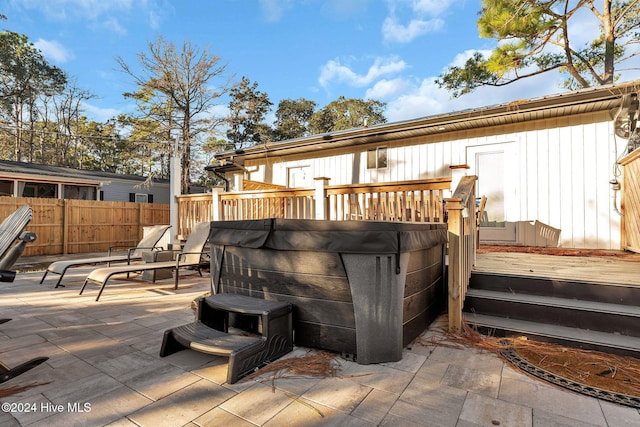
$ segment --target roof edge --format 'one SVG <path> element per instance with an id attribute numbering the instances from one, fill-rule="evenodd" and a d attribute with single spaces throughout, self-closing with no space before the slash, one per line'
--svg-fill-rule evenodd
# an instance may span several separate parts
<path id="1" fill-rule="evenodd" d="M 640 90 L 640 79 L 628 82 L 588 88 L 546 96 L 520 100 L 515 100 L 495 105 L 457 111 L 391 123 L 385 123 L 363 128 L 357 128 L 282 141 L 269 142 L 240 150 L 231 150 L 219 153 L 214 156 L 218 160 L 237 159 L 234 163 L 246 159 L 250 159 L 280 152 L 284 154 L 289 151 L 298 149 L 297 153 L 317 149 L 316 144 L 323 142 L 333 142 L 364 137 L 381 135 L 420 128 L 442 127 L 453 123 L 475 119 L 514 115 L 521 115 L 525 113 L 543 110 L 554 109 L 575 105 L 585 104 L 618 99 L 624 95 L 635 91 Z M 227 172 L 234 168 L 227 167 Z"/>

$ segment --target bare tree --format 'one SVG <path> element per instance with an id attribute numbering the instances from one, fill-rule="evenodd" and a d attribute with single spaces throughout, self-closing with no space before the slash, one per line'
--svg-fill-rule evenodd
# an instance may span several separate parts
<path id="1" fill-rule="evenodd" d="M 179 49 L 173 44 L 160 37 L 155 41 L 148 44 L 148 52 L 138 53 L 138 60 L 143 72 L 138 73 L 120 57 L 115 58 L 122 70 L 133 78 L 137 86 L 147 94 L 144 102 L 158 106 L 162 110 L 171 107 L 168 115 L 156 115 L 154 119 L 163 121 L 164 127 L 179 129 L 179 138 L 181 145 L 181 160 L 182 170 L 181 183 L 182 191 L 188 193 L 190 186 L 192 147 L 200 135 L 212 132 L 223 120 L 212 115 L 210 110 L 215 104 L 216 100 L 223 96 L 231 88 L 230 79 L 225 79 L 226 65 L 220 63 L 221 59 L 217 56 L 210 55 L 207 48 L 199 49 L 186 40 Z M 220 77 L 224 80 L 220 86 L 213 86 L 212 81 Z M 151 107 L 146 111 L 153 111 Z"/>

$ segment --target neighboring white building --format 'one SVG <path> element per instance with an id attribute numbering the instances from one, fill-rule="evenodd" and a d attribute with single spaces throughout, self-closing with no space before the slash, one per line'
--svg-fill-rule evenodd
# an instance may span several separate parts
<path id="1" fill-rule="evenodd" d="M 640 90 L 640 81 L 588 89 L 492 106 L 278 142 L 272 142 L 241 150 L 218 154 L 217 173 L 224 173 L 234 189 L 239 191 L 243 179 L 294 187 L 312 187 L 314 177 L 330 177 L 329 185 L 381 183 L 452 176 L 454 188 L 460 175 L 478 175 L 478 194 L 487 196 L 486 214 L 481 229 L 481 241 L 498 243 L 519 243 L 518 223 L 537 220 L 561 231 L 559 242 L 562 247 L 620 249 L 621 236 L 620 193 L 615 182 L 621 179 L 617 160 L 628 152 L 628 139 L 616 135 L 615 128 L 623 120 L 637 121 L 637 94 Z"/>
<path id="2" fill-rule="evenodd" d="M 38 164 L 0 160 L 0 196 L 31 197 L 135 202 L 169 204 L 169 180 L 163 179 L 153 179 L 150 185 L 145 184 L 146 178 L 132 175 L 126 175 L 104 172 L 82 170 Z"/>

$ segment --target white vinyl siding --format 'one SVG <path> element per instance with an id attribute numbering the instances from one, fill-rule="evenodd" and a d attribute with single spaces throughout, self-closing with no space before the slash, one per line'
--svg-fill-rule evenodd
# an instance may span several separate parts
<path id="1" fill-rule="evenodd" d="M 251 175 L 251 179 L 259 180 L 266 175 L 265 166 L 271 168 L 272 183 L 286 185 L 287 167 L 310 165 L 313 177 L 330 177 L 329 185 L 403 181 L 451 176 L 450 165 L 469 164 L 472 160 L 466 158 L 467 147 L 510 143 L 514 144 L 515 162 L 512 180 L 514 190 L 506 209 L 508 221 L 538 220 L 553 227 L 561 229 L 560 245 L 564 247 L 620 249 L 620 219 L 613 209 L 613 192 L 609 183 L 615 161 L 625 147 L 625 141 L 619 141 L 616 147 L 611 119 L 605 111 L 562 119 L 551 119 L 457 133 L 420 137 L 386 144 L 388 167 L 383 169 L 367 169 L 367 151 L 381 145 L 360 146 L 332 151 L 315 151 L 312 157 L 290 161 L 285 158 L 270 159 L 268 166 L 258 161 L 250 162 L 259 169 Z"/>

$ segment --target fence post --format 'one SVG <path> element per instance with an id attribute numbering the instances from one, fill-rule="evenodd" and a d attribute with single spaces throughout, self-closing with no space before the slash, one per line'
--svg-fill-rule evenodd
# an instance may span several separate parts
<path id="1" fill-rule="evenodd" d="M 326 177 L 314 177 L 315 185 L 315 193 L 314 197 L 315 201 L 315 219 L 321 220 L 325 220 L 329 219 L 329 207 L 327 194 L 326 189 L 330 178 Z"/>
<path id="2" fill-rule="evenodd" d="M 211 215 L 212 221 L 219 221 L 223 219 L 221 214 L 222 208 L 220 197 L 220 193 L 223 191 L 223 187 L 212 187 L 212 204 L 211 211 L 212 209 Z"/>
<path id="3" fill-rule="evenodd" d="M 463 264 L 464 257 L 463 213 L 464 206 L 461 198 L 452 198 L 446 200 L 445 207 L 448 213 L 448 235 L 449 245 L 448 280 L 448 308 L 449 332 L 454 333 L 459 333 L 462 328 L 462 316 L 463 300 L 462 293 L 463 282 L 465 275 L 465 267 Z"/>
<path id="4" fill-rule="evenodd" d="M 144 223 L 144 218 L 143 203 L 138 203 L 138 238 L 141 240 L 144 234 L 144 227 L 143 229 Z"/>
<path id="5" fill-rule="evenodd" d="M 69 220 L 70 212 L 69 203 L 67 199 L 63 199 L 63 221 L 62 240 L 62 244 L 63 254 L 68 254 L 69 232 Z"/>

